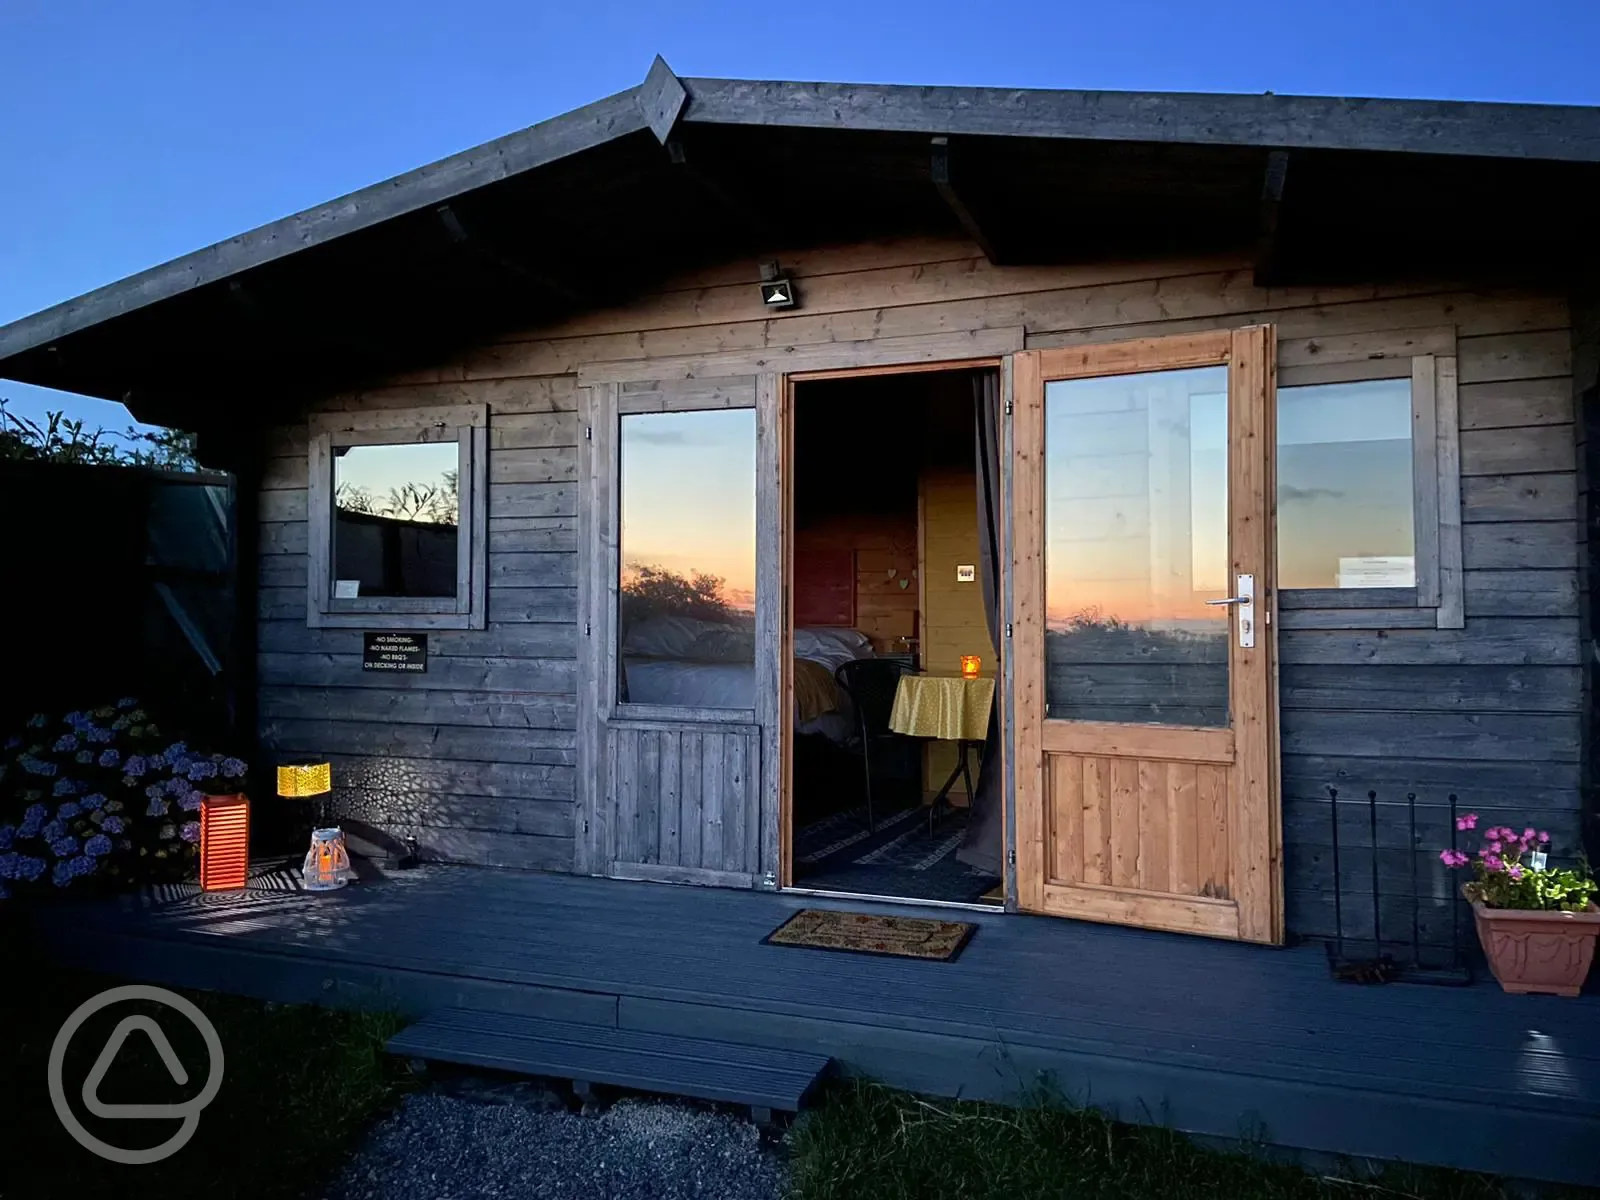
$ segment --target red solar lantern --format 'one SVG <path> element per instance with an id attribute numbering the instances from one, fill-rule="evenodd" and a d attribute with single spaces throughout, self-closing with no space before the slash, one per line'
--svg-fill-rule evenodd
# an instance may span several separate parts
<path id="1" fill-rule="evenodd" d="M 249 861 L 249 802 L 244 794 L 202 797 L 200 812 L 200 884 L 203 892 L 243 890 L 247 885 Z"/>

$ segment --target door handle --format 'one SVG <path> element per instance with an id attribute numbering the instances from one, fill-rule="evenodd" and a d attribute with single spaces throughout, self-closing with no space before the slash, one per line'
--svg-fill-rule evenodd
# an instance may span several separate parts
<path id="1" fill-rule="evenodd" d="M 1242 573 L 1237 576 L 1236 595 L 1224 598 L 1205 601 L 1208 606 L 1236 606 L 1238 614 L 1238 646 L 1247 650 L 1255 647 L 1254 574 Z"/>

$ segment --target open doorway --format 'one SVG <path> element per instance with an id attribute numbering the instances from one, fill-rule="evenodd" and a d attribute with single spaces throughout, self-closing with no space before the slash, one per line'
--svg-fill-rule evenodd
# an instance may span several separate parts
<path id="1" fill-rule="evenodd" d="M 983 368 L 802 381 L 793 386 L 790 523 L 794 717 L 790 770 L 790 884 L 798 889 L 950 903 L 1003 904 L 1002 799 L 997 718 L 998 464 L 994 450 L 999 419 L 998 370 Z"/>

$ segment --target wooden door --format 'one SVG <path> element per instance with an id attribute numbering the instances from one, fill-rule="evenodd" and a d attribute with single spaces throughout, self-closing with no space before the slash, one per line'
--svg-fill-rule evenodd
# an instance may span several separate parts
<path id="1" fill-rule="evenodd" d="M 736 887 L 776 887 L 778 634 L 777 379 L 768 375 L 596 385 L 581 389 L 579 630 L 577 870 L 623 878 Z"/>
<path id="2" fill-rule="evenodd" d="M 1091 347 L 1018 353 L 1014 362 L 1013 499 L 1013 634 L 1018 904 L 1026 911 L 1268 943 L 1281 942 L 1283 932 L 1274 621 L 1274 331 L 1260 327 Z"/>

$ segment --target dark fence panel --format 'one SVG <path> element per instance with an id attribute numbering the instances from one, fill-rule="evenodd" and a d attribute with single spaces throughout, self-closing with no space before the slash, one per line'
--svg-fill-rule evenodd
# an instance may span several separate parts
<path id="1" fill-rule="evenodd" d="M 130 693 L 147 698 L 195 733 L 221 739 L 232 733 L 237 671 L 233 649 L 236 611 L 235 490 L 231 475 L 33 462 L 0 462 L 0 563 L 5 563 L 0 595 L 0 636 L 6 637 L 7 686 L 0 689 L 0 728 L 13 729 L 33 712 L 105 703 Z"/>

